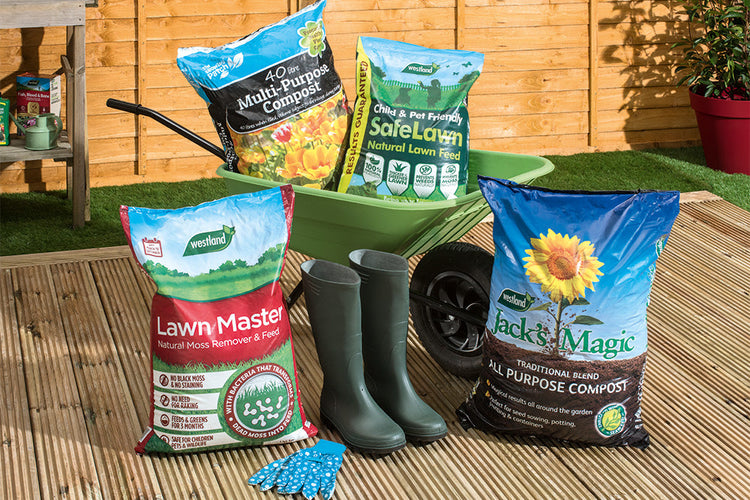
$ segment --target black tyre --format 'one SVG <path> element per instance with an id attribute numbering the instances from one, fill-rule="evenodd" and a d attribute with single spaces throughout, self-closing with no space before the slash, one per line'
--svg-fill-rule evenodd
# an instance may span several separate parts
<path id="1" fill-rule="evenodd" d="M 483 334 L 488 312 L 493 256 L 482 248 L 463 242 L 451 242 L 439 246 L 427 253 L 416 266 L 410 284 L 411 295 L 410 310 L 415 329 L 426 351 L 448 372 L 464 378 L 475 378 L 479 373 L 481 367 Z M 454 309 L 454 313 L 437 310 L 442 303 Z"/>

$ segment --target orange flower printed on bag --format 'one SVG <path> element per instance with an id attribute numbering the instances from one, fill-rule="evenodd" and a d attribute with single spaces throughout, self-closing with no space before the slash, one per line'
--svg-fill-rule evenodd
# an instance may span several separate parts
<path id="1" fill-rule="evenodd" d="M 304 150 L 303 159 L 304 176 L 315 180 L 327 178 L 331 173 L 335 167 L 338 155 L 338 151 L 334 147 L 322 145 L 318 145 L 313 149 Z"/>
<path id="2" fill-rule="evenodd" d="M 332 144 L 341 144 L 344 140 L 348 126 L 347 116 L 343 115 L 332 121 L 326 121 L 322 123 L 320 129 L 324 138 L 328 140 Z"/>
<path id="3" fill-rule="evenodd" d="M 345 106 L 342 92 L 333 98 L 300 114 L 293 118 L 253 134 L 231 134 L 235 150 L 239 158 L 237 166 L 239 173 L 280 182 L 319 188 L 329 187 L 334 176 L 340 149 L 346 136 L 348 121 L 348 112 Z"/>
<path id="4" fill-rule="evenodd" d="M 294 150 L 286 155 L 284 168 L 277 173 L 282 176 L 292 178 L 299 177 L 309 180 L 301 185 L 319 188 L 321 187 L 320 179 L 324 179 L 328 178 L 335 168 L 338 155 L 338 149 L 332 146 L 318 145 L 313 148 Z M 319 182 L 313 183 L 309 183 L 310 180 Z"/>

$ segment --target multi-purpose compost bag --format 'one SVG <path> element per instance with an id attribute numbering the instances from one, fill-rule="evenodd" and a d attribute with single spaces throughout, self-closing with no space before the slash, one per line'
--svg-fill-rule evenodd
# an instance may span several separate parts
<path id="1" fill-rule="evenodd" d="M 294 196 L 291 186 L 234 196 L 174 211 L 121 206 L 121 219 L 134 256 L 157 287 L 151 310 L 152 401 L 149 427 L 136 447 L 137 452 L 181 452 L 251 445 L 289 442 L 313 436 L 318 431 L 306 418 L 301 404 L 289 321 L 279 280 L 284 264 L 291 226 Z"/>
<path id="2" fill-rule="evenodd" d="M 642 424 L 640 406 L 647 351 L 646 312 L 657 258 L 663 249 L 679 208 L 679 192 L 595 192 L 555 191 L 518 185 L 508 181 L 480 177 L 479 185 L 494 214 L 495 259 L 492 274 L 489 311 L 485 330 L 482 372 L 469 399 L 457 410 L 462 425 L 489 431 L 528 434 L 603 445 L 648 446 L 648 434 Z"/>
<path id="3" fill-rule="evenodd" d="M 402 201 L 451 199 L 465 194 L 468 172 L 469 117 L 466 107 L 467 94 L 482 70 L 484 56 L 478 52 L 431 49 L 406 43 L 370 37 L 360 37 L 357 44 L 356 97 L 344 167 L 338 191 Z"/>
<path id="4" fill-rule="evenodd" d="M 178 49 L 177 63 L 186 78 L 205 101 L 224 148 L 228 165 L 234 171 L 278 182 L 333 189 L 340 149 L 347 131 L 347 106 L 341 81 L 334 68 L 333 55 L 327 40 L 322 14 L 326 1 L 321 0 L 280 21 L 232 43 L 216 48 L 191 47 Z"/>

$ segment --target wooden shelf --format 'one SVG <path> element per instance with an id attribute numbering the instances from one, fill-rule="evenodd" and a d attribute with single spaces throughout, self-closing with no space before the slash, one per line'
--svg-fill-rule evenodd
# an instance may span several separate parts
<path id="1" fill-rule="evenodd" d="M 85 25 L 85 2 L 81 0 L 3 0 L 3 8 L 8 8 L 8 12 L 4 12 L 0 19 L 0 29 L 9 28 L 20 28 Z"/>
<path id="2" fill-rule="evenodd" d="M 56 160 L 66 160 L 74 157 L 72 148 L 68 140 L 67 135 L 64 131 L 57 140 L 57 147 L 49 150 L 33 151 L 25 148 L 25 140 L 16 136 L 12 136 L 10 145 L 6 146 L 0 146 L 0 163 L 8 162 L 27 161 L 51 159 Z"/>
<path id="3" fill-rule="evenodd" d="M 10 146 L 0 147 L 0 163 L 48 159 L 63 160 L 67 162 L 67 183 L 68 193 L 72 200 L 73 210 L 73 227 L 81 227 L 90 218 L 89 163 L 86 116 L 85 43 L 86 7 L 87 3 L 83 0 L 2 0 L 2 15 L 0 15 L 0 29 L 10 29 L 57 26 L 66 26 L 66 54 L 60 58 L 66 77 L 66 126 L 69 136 L 59 142 L 59 148 L 43 151 L 33 151 L 23 148 L 23 140 L 15 139 Z"/>

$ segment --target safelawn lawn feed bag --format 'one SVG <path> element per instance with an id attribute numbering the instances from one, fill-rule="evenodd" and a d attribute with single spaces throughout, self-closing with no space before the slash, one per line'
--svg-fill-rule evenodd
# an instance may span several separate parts
<path id="1" fill-rule="evenodd" d="M 649 444 L 648 434 L 642 424 L 640 406 L 647 351 L 647 327 L 646 312 L 657 259 L 663 249 L 679 209 L 679 192 L 591 192 L 557 191 L 518 185 L 509 181 L 480 177 L 479 185 L 494 214 L 495 257 L 491 281 L 490 304 L 484 339 L 483 369 L 470 397 L 457 410 L 462 425 L 489 431 L 535 435 L 608 446 L 626 445 L 644 448 Z"/>
<path id="2" fill-rule="evenodd" d="M 150 425 L 136 447 L 137 452 L 181 452 L 294 441 L 315 435 L 317 430 L 306 418 L 301 404 L 289 321 L 279 281 L 284 264 L 292 220 L 294 195 L 290 186 L 234 196 L 174 211 L 121 206 L 121 220 L 134 256 L 157 287 L 152 303 L 150 328 L 152 372 Z"/>
<path id="3" fill-rule="evenodd" d="M 468 172 L 469 117 L 466 106 L 468 92 L 482 70 L 484 54 L 468 51 L 431 49 L 406 43 L 370 37 L 360 37 L 357 44 L 356 96 L 343 172 L 337 191 L 399 201 L 427 201 L 451 199 L 465 194 Z"/>
<path id="4" fill-rule="evenodd" d="M 324 0 L 308 6 L 291 16 L 232 43 L 216 48 L 191 47 L 178 49 L 177 63 L 183 74 L 208 105 L 208 109 L 224 148 L 228 165 L 233 171 L 274 181 L 334 190 L 339 155 L 348 127 L 347 105 L 341 81 L 334 68 L 333 54 L 327 40 L 321 12 L 326 4 Z"/>

